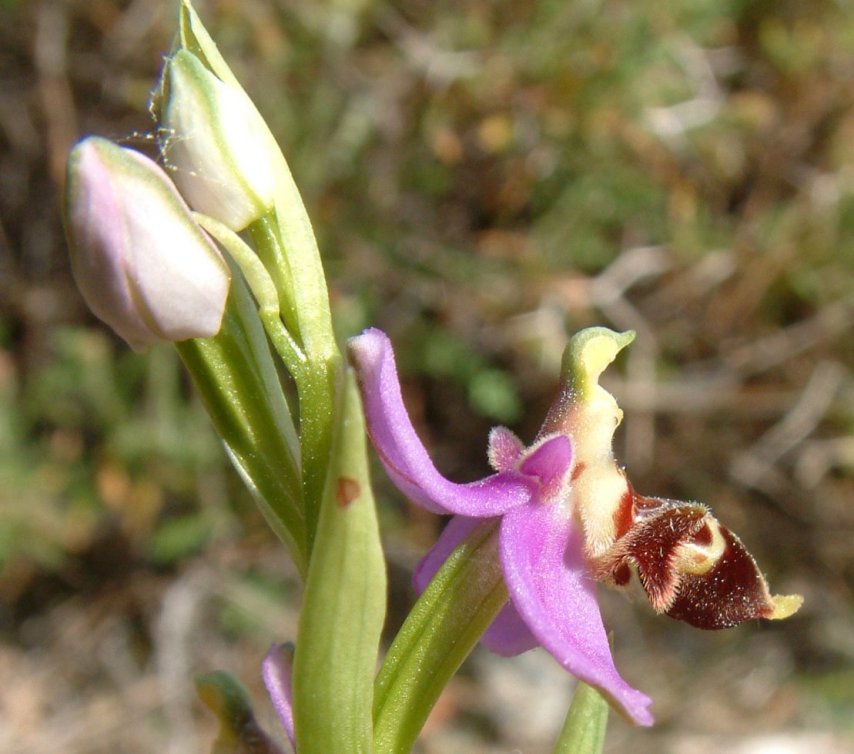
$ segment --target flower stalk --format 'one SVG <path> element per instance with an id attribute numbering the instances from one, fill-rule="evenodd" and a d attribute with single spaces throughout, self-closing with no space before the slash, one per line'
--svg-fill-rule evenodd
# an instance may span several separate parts
<path id="1" fill-rule="evenodd" d="M 580 682 L 573 695 L 572 701 L 554 749 L 554 754 L 599 754 L 603 749 L 608 720 L 609 708 L 607 701 L 596 689 Z"/>

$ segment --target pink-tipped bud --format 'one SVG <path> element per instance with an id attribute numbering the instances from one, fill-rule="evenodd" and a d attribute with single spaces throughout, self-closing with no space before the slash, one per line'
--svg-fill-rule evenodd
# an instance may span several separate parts
<path id="1" fill-rule="evenodd" d="M 74 277 L 90 309 L 138 351 L 160 340 L 176 341 L 216 335 L 220 328 L 230 285 L 230 272 L 224 259 L 191 217 L 191 212 L 163 170 L 147 157 L 98 137 L 90 137 L 77 144 L 69 155 L 65 196 L 65 220 Z"/>

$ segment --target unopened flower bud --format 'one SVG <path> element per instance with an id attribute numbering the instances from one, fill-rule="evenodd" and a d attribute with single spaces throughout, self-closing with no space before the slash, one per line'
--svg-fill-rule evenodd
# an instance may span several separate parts
<path id="1" fill-rule="evenodd" d="M 269 130 L 252 102 L 242 89 L 217 77 L 192 53 L 183 49 L 175 53 L 167 62 L 160 94 L 166 100 L 157 103 L 165 133 L 163 152 L 168 165 L 173 170 L 174 180 L 193 209 L 216 219 L 235 231 L 241 230 L 267 212 L 274 205 L 275 163 L 282 157 Z"/>
<path id="2" fill-rule="evenodd" d="M 90 309 L 138 351 L 159 340 L 175 341 L 216 335 L 220 328 L 230 285 L 230 271 L 221 255 L 193 220 L 190 211 L 164 171 L 149 158 L 94 136 L 77 144 L 69 155 L 65 196 L 65 220 L 74 277 Z"/>

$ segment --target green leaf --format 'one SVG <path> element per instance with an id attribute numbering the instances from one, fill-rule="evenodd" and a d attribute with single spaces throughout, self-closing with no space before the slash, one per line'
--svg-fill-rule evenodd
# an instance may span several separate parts
<path id="1" fill-rule="evenodd" d="M 606 700 L 596 689 L 579 681 L 553 754 L 601 754 L 604 742 L 608 718 L 609 706 Z"/>
<path id="2" fill-rule="evenodd" d="M 374 706 L 374 742 L 376 751 L 382 754 L 402 754 L 409 752 L 429 713 L 441 692 L 508 599 L 497 551 L 495 523 L 489 523 L 477 528 L 465 543 L 456 549 L 438 572 L 414 606 L 388 652 L 377 679 Z"/>
<path id="3" fill-rule="evenodd" d="M 303 510 L 300 468 L 300 452 L 295 431 L 257 311 L 239 273 L 234 273 L 231 292 L 220 332 L 212 338 L 183 341 L 175 345 L 201 396 L 206 409 L 231 459 L 271 526 L 286 545 L 300 572 L 305 573 L 307 566 L 307 540 Z"/>
<path id="4" fill-rule="evenodd" d="M 353 372 L 347 368 L 343 376 L 333 436 L 331 459 L 321 506 L 316 539 L 309 566 L 294 662 L 294 711 L 297 746 L 300 754 L 362 754 L 372 751 L 372 711 L 373 681 L 386 605 L 386 574 L 373 496 L 368 473 L 366 438 L 360 397 Z"/>
<path id="5" fill-rule="evenodd" d="M 196 678 L 195 682 L 197 693 L 202 702 L 216 715 L 221 725 L 219 733 L 211 749 L 212 754 L 281 754 L 282 750 L 273 742 L 258 724 L 252 711 L 250 698 L 244 688 L 235 678 L 225 671 L 217 671 Z"/>

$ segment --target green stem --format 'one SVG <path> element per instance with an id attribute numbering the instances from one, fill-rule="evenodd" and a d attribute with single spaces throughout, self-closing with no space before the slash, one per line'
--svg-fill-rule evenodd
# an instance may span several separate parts
<path id="1" fill-rule="evenodd" d="M 609 705 L 603 696 L 594 688 L 579 681 L 562 729 L 554 750 L 554 754 L 601 754 L 604 743 L 609 713 Z"/>
<path id="2" fill-rule="evenodd" d="M 279 240 L 278 230 L 274 213 L 269 213 L 251 224 L 248 229 L 259 258 L 271 277 L 278 295 L 280 315 L 287 329 L 299 338 L 300 329 L 299 320 L 295 306 L 295 297 L 290 266 L 285 255 L 285 250 Z"/>
<path id="3" fill-rule="evenodd" d="M 215 219 L 199 213 L 192 213 L 197 222 L 226 249 L 232 260 L 240 269 L 258 305 L 261 321 L 274 347 L 288 370 L 297 382 L 304 378 L 306 367 L 306 359 L 299 346 L 282 321 L 281 306 L 276 284 L 258 254 L 237 234 L 228 227 Z"/>
<path id="4" fill-rule="evenodd" d="M 286 265 L 291 286 L 293 310 L 298 323 L 298 330 L 303 348 L 310 361 L 324 362 L 333 357 L 338 351 L 333 329 L 327 285 L 319 251 L 310 221 L 298 189 L 286 161 L 282 159 L 274 164 L 276 175 L 276 189 L 274 198 L 275 224 L 270 231 L 281 249 L 277 253 Z M 283 312 L 286 324 L 288 319 Z"/>
<path id="5" fill-rule="evenodd" d="M 376 754 L 403 754 L 410 751 L 429 713 L 442 691 L 508 599 L 497 551 L 497 526 L 492 522 L 479 527 L 446 561 L 414 606 L 388 652 L 376 680 L 374 703 L 374 747 Z"/>
<path id="6" fill-rule="evenodd" d="M 300 200 L 299 211 L 293 210 L 285 219 L 292 225 L 282 224 L 283 212 L 270 213 L 252 224 L 249 229 L 259 257 L 272 277 L 278 294 L 280 318 L 265 310 L 262 315 L 267 332 L 295 379 L 300 405 L 300 433 L 302 453 L 303 500 L 309 554 L 313 545 L 329 460 L 335 408 L 335 375 L 343 360 L 333 337 L 326 289 L 316 245 Z"/>
<path id="7" fill-rule="evenodd" d="M 329 461 L 333 426 L 335 417 L 334 392 L 335 373 L 341 362 L 341 356 L 322 364 L 311 363 L 303 380 L 297 384 L 300 402 L 300 430 L 303 464 L 303 489 L 304 511 L 309 555 L 312 551 Z"/>

